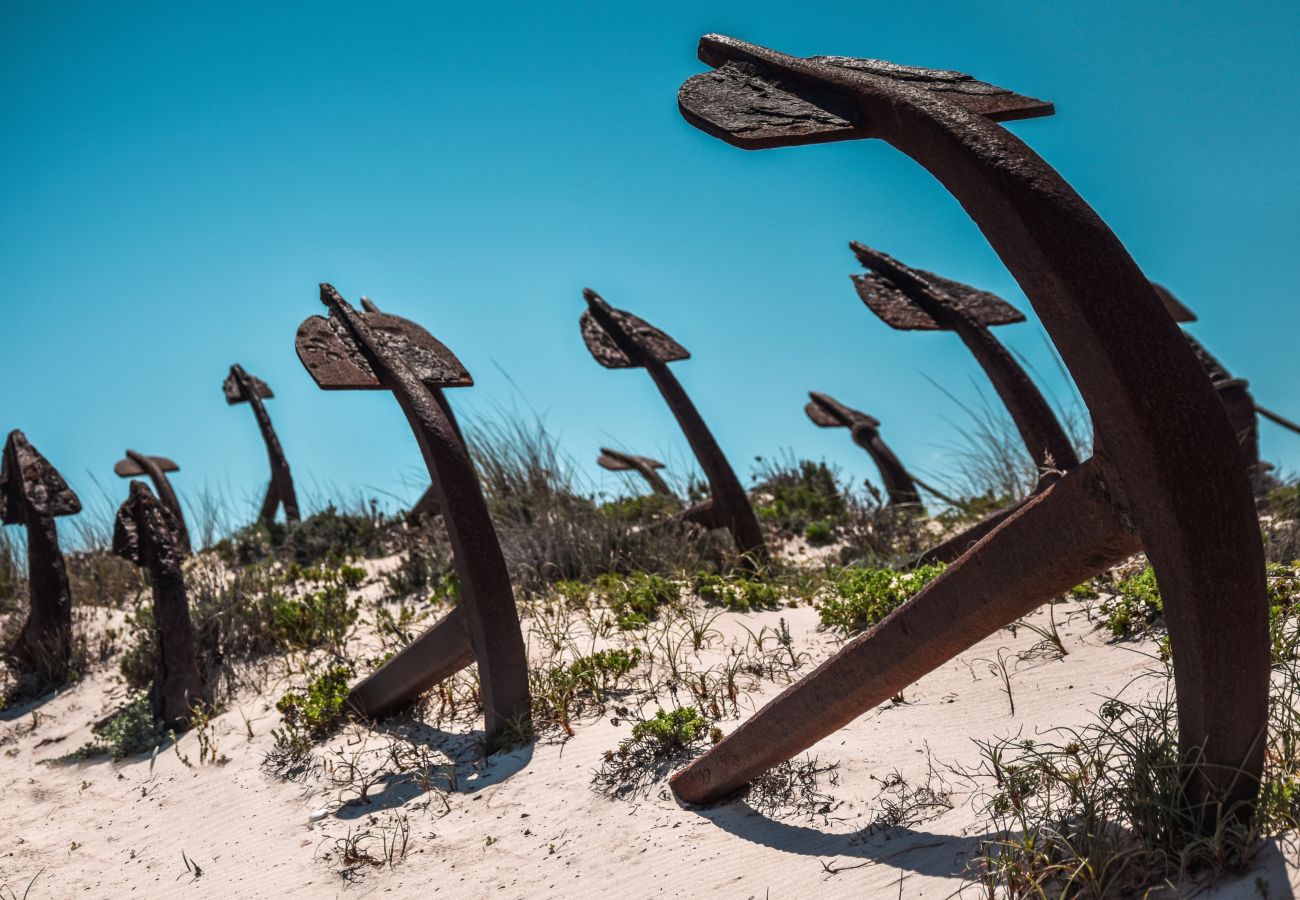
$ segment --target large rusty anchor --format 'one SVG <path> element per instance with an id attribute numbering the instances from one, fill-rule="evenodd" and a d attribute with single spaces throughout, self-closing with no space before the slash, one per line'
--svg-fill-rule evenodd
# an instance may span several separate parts
<path id="1" fill-rule="evenodd" d="M 809 393 L 810 400 L 805 406 L 805 413 L 812 422 L 820 427 L 844 427 L 849 429 L 853 441 L 868 453 L 877 467 L 891 506 L 920 506 L 921 500 L 917 490 L 918 486 L 947 503 L 958 505 L 958 501 L 953 500 L 911 474 L 881 437 L 879 420 L 861 411 L 848 407 L 826 394 L 813 391 Z"/>
<path id="2" fill-rule="evenodd" d="M 114 471 L 119 477 L 128 478 L 147 476 L 153 484 L 157 497 L 173 516 L 176 522 L 178 547 L 183 555 L 188 556 L 193 550 L 181 505 L 165 473 L 179 471 L 179 466 L 169 458 L 158 456 L 146 456 L 128 448 L 124 458 L 114 464 Z"/>
<path id="3" fill-rule="evenodd" d="M 1158 574 L 1171 639 L 1182 753 L 1196 773 L 1188 785 L 1192 801 L 1205 805 L 1207 828 L 1222 814 L 1248 817 L 1262 768 L 1268 705 L 1269 650 L 1263 554 L 1249 481 L 1239 464 L 1236 435 L 1204 371 L 1150 284 L 1117 238 L 1059 174 L 996 121 L 1049 114 L 1052 106 L 956 73 L 839 57 L 799 58 L 713 34 L 700 40 L 699 57 L 717 70 L 690 78 L 679 91 L 679 105 L 688 122 L 738 147 L 757 148 L 856 138 L 882 138 L 920 163 L 962 204 L 1022 287 L 1054 342 L 1093 415 L 1096 455 L 1035 495 L 910 601 L 795 684 L 673 778 L 672 787 L 682 801 L 715 801 L 833 732 L 1002 626 L 1142 548 Z"/>
<path id="4" fill-rule="evenodd" d="M 437 517 L 440 513 L 436 493 L 431 484 L 420 496 L 407 514 L 407 522 L 414 524 L 423 519 Z M 441 387 L 432 387 L 430 391 L 463 445 L 465 444 L 464 436 L 458 421 Z M 379 308 L 370 298 L 364 296 L 359 300 L 364 312 L 380 312 Z"/>
<path id="5" fill-rule="evenodd" d="M 656 470 L 664 467 L 664 463 L 651 458 L 627 453 L 608 448 L 602 448 L 597 460 L 598 465 L 610 471 L 634 471 L 648 483 L 653 493 L 668 496 L 673 496 L 666 483 Z"/>
<path id="6" fill-rule="evenodd" d="M 1032 461 L 1040 471 L 1064 471 L 1079 465 L 1073 444 L 1040 391 L 1020 364 L 989 329 L 994 326 L 1025 321 L 1024 315 L 994 294 L 905 265 L 885 254 L 858 242 L 851 242 L 850 247 L 869 273 L 850 276 L 862 301 L 885 323 L 898 330 L 947 330 L 957 334 L 981 366 L 1007 409 Z"/>
<path id="7" fill-rule="evenodd" d="M 764 564 L 768 558 L 768 552 L 759 524 L 744 488 L 698 411 L 666 364 L 673 361 L 688 359 L 690 354 L 668 335 L 628 312 L 613 308 L 594 291 L 583 289 L 588 308 L 581 314 L 580 323 L 583 339 L 596 361 L 606 368 L 646 368 L 679 424 L 710 485 L 710 499 L 682 514 L 683 518 L 707 528 L 725 528 L 730 531 L 740 553 L 752 564 Z"/>
<path id="8" fill-rule="evenodd" d="M 0 464 L 0 524 L 26 526 L 30 610 L 24 626 L 6 652 L 15 662 L 56 682 L 62 682 L 68 675 L 72 651 L 72 606 L 67 571 L 59 544 L 55 517 L 80 513 L 80 500 L 53 466 L 30 444 L 22 431 L 14 430 L 8 434 Z"/>
<path id="9" fill-rule="evenodd" d="M 151 702 L 155 716 L 167 727 L 181 729 L 188 726 L 194 709 L 208 701 L 197 664 L 196 645 L 182 566 L 185 556 L 179 541 L 180 531 L 176 518 L 141 481 L 131 481 L 128 498 L 116 513 L 112 547 L 114 554 L 148 571 L 153 593 L 153 612 L 157 641 L 154 681 L 151 690 Z"/>
<path id="10" fill-rule="evenodd" d="M 271 472 L 270 482 L 258 516 L 259 520 L 268 523 L 274 520 L 277 508 L 282 505 L 288 522 L 300 522 L 300 514 L 290 468 L 262 400 L 274 397 L 273 392 L 264 381 L 248 374 L 239 364 L 231 365 L 230 373 L 223 383 L 223 392 L 228 406 L 247 402 L 253 411 L 267 450 Z"/>
<path id="11" fill-rule="evenodd" d="M 347 703 L 365 716 L 376 717 L 400 707 L 434 685 L 477 661 L 488 736 L 528 723 L 530 712 L 527 661 L 510 579 L 477 475 L 464 445 L 435 393 L 440 388 L 472 385 L 472 378 L 452 352 L 425 330 L 409 320 L 377 311 L 357 311 L 329 284 L 320 285 L 320 296 L 330 316 L 311 316 L 302 323 L 295 338 L 298 356 L 319 387 L 328 390 L 390 390 L 408 419 L 430 474 L 434 494 L 450 539 L 461 587 L 459 604 L 381 668 L 352 687 Z"/>

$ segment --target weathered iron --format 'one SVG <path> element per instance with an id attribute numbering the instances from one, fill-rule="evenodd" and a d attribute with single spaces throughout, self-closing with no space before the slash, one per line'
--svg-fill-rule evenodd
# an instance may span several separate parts
<path id="1" fill-rule="evenodd" d="M 868 453 L 877 466 L 891 506 L 920 506 L 921 501 L 915 480 L 879 435 L 880 421 L 860 411 L 847 407 L 825 393 L 809 392 L 810 400 L 804 408 L 808 418 L 819 427 L 844 427 L 849 429 L 854 442 Z"/>
<path id="2" fill-rule="evenodd" d="M 1181 748 L 1196 773 L 1187 786 L 1193 803 L 1203 805 L 1209 829 L 1223 816 L 1249 816 L 1262 766 L 1268 697 L 1269 651 L 1263 555 L 1250 485 L 1241 467 L 1228 464 L 1237 454 L 1235 434 L 1207 376 L 1151 286 L 1118 239 L 1056 171 L 995 121 L 1051 113 L 1051 105 L 955 73 L 837 57 L 798 58 L 721 36 L 708 35 L 699 44 L 699 57 L 716 70 L 687 80 L 678 103 L 690 123 L 738 147 L 753 148 L 867 137 L 883 139 L 920 163 L 962 204 L 1020 284 L 1050 335 L 1093 415 L 1096 454 L 1021 506 L 915 597 L 787 690 L 674 777 L 671 785 L 680 799 L 696 803 L 716 800 L 828 735 L 1015 618 L 1139 549 L 1146 549 L 1164 598 L 1175 672 Z"/>
<path id="3" fill-rule="evenodd" d="M 948 330 L 957 334 L 984 370 L 1008 410 L 1029 455 L 1040 471 L 1058 472 L 1073 468 L 1079 463 L 1073 444 L 1040 391 L 1020 364 L 989 329 L 993 326 L 1025 321 L 1023 315 L 996 295 L 905 265 L 887 255 L 858 242 L 849 244 L 861 264 L 871 272 L 850 276 L 862 301 L 889 326 L 902 330 Z"/>
<path id="4" fill-rule="evenodd" d="M 115 520 L 112 548 L 114 554 L 148 571 L 153 593 L 153 615 L 157 639 L 157 648 L 154 663 L 156 673 L 151 690 L 151 701 L 154 713 L 168 728 L 187 728 L 195 709 L 209 701 L 197 665 L 196 646 L 182 566 L 186 555 L 180 543 L 180 524 L 172 512 L 154 496 L 144 482 L 132 480 L 128 498 L 118 510 Z"/>
<path id="5" fill-rule="evenodd" d="M 413 524 L 423 519 L 436 517 L 441 514 L 436 494 L 431 484 L 420 496 L 407 514 L 407 521 Z M 461 443 L 465 443 L 463 433 L 454 412 L 441 387 L 431 387 L 430 392 L 438 403 Z M 360 300 L 363 312 L 381 312 L 376 304 L 368 297 L 363 296 Z"/>
<path id="6" fill-rule="evenodd" d="M 189 534 L 180 503 L 165 473 L 179 471 L 179 466 L 169 458 L 158 456 L 146 456 L 128 448 L 123 459 L 114 464 L 114 473 L 123 478 L 133 478 L 143 475 L 148 477 L 152 483 L 159 499 L 176 520 L 178 546 L 183 556 L 191 555 L 192 549 Z"/>
<path id="7" fill-rule="evenodd" d="M 4 525 L 26 525 L 30 608 L 27 620 L 6 653 L 19 665 L 55 682 L 62 682 L 68 675 L 72 649 L 71 597 L 65 563 L 60 549 L 55 518 L 81 512 L 80 500 L 57 471 L 30 443 L 22 431 L 14 430 L 8 435 L 0 462 L 0 520 Z"/>
<path id="8" fill-rule="evenodd" d="M 356 311 L 330 284 L 320 284 L 321 301 L 329 309 L 329 317 L 311 316 L 302 323 L 295 338 L 298 356 L 319 387 L 326 390 L 381 389 L 391 391 L 409 422 L 431 477 L 432 487 L 452 546 L 461 588 L 459 605 L 377 671 L 351 688 L 348 704 L 363 715 L 375 717 L 398 708 L 463 667 L 478 662 L 488 740 L 530 719 L 530 699 L 525 648 L 505 561 L 470 456 L 434 389 L 472 385 L 472 378 L 452 352 L 414 322 L 379 311 Z"/>
<path id="9" fill-rule="evenodd" d="M 231 365 L 230 373 L 223 383 L 223 392 L 229 406 L 246 402 L 252 408 L 267 450 L 271 472 L 271 477 L 264 500 L 259 511 L 259 520 L 269 523 L 274 520 L 277 508 L 283 505 L 286 521 L 300 522 L 300 515 L 290 468 L 262 400 L 275 396 L 264 381 L 248 374 L 239 364 Z"/>
<path id="10" fill-rule="evenodd" d="M 740 553 L 753 565 L 764 564 L 768 558 L 768 551 L 758 522 L 744 488 L 695 406 L 667 366 L 669 362 L 688 359 L 690 354 L 669 336 L 628 312 L 612 307 L 592 289 L 583 289 L 588 307 L 579 318 L 583 339 L 596 361 L 606 368 L 643 368 L 647 370 L 679 424 L 710 485 L 710 499 L 682 514 L 682 518 L 708 528 L 725 528 L 730 531 Z"/>
<path id="11" fill-rule="evenodd" d="M 608 448 L 601 448 L 601 454 L 596 460 L 600 466 L 611 471 L 633 471 L 640 475 L 650 486 L 653 493 L 670 496 L 673 494 L 656 470 L 664 467 L 664 463 L 650 458 L 626 453 Z"/>

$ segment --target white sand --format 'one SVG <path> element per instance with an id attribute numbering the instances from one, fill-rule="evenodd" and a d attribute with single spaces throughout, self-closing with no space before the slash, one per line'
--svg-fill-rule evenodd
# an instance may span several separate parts
<path id="1" fill-rule="evenodd" d="M 738 803 L 698 811 L 680 807 L 660 783 L 638 802 L 604 799 L 591 789 L 592 772 L 631 727 L 604 719 L 575 722 L 576 736 L 564 743 L 540 742 L 482 765 L 461 764 L 446 814 L 442 803 L 407 784 L 373 791 L 366 806 L 339 805 L 339 794 L 319 780 L 288 784 L 264 775 L 259 766 L 280 719 L 273 706 L 284 685 L 269 686 L 263 695 L 243 694 L 214 723 L 215 742 L 228 763 L 200 765 L 197 736 L 187 733 L 176 748 L 194 765 L 188 768 L 169 747 L 156 758 L 46 765 L 89 740 L 91 724 L 120 705 L 126 693 L 110 670 L 97 672 L 64 693 L 0 722 L 0 781 L 7 822 L 0 838 L 0 897 L 19 896 L 34 876 L 30 897 L 417 897 L 918 897 L 981 896 L 964 867 L 980 830 L 967 795 L 954 794 L 955 807 L 932 821 L 867 837 L 861 833 L 877 814 L 881 781 L 897 771 L 912 783 L 925 780 L 928 760 L 938 768 L 979 762 L 974 740 L 1087 723 L 1100 704 L 1151 663 L 1138 652 L 1151 646 L 1107 644 L 1074 603 L 1055 607 L 1069 656 L 1052 661 L 1012 663 L 1013 717 L 1001 680 L 989 672 L 989 661 L 1031 648 L 1039 638 L 1026 630 L 999 632 L 909 688 L 903 703 L 872 710 L 813 749 L 822 761 L 840 764 L 835 807 L 824 817 L 767 818 Z M 364 867 L 351 882 L 338 875 L 335 840 L 366 827 L 371 815 L 379 825 L 405 815 L 410 827 L 408 854 L 392 868 Z M 816 612 L 805 608 L 722 617 L 710 652 L 720 655 L 730 640 L 786 617 L 798 647 L 821 661 L 837 644 L 832 636 L 816 631 Z M 1265 849 L 1252 872 L 1208 895 L 1256 897 L 1255 877 L 1266 878 L 1272 898 L 1292 896 L 1300 875 L 1294 847 Z M 203 870 L 199 878 L 187 871 L 182 853 Z M 370 747 L 383 742 L 375 733 L 358 729 Z M 781 689 L 768 681 L 754 701 Z M 318 809 L 330 812 L 314 824 L 308 820 Z"/>

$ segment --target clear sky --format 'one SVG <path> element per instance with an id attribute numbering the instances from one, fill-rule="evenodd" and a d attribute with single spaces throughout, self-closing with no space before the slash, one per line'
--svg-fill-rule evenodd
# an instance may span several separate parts
<path id="1" fill-rule="evenodd" d="M 270 382 L 277 396 L 269 405 L 303 494 L 417 494 L 424 480 L 415 443 L 390 395 L 318 391 L 292 351 L 298 322 L 318 311 L 319 280 L 418 321 L 458 353 L 478 383 L 451 396 L 466 422 L 512 410 L 540 414 L 594 478 L 597 447 L 605 443 L 688 465 L 686 446 L 644 372 L 603 370 L 586 354 L 576 325 L 586 285 L 665 330 L 695 354 L 674 368 L 746 480 L 755 456 L 781 450 L 834 462 L 856 479 L 876 474 L 844 432 L 814 429 L 801 412 L 807 389 L 823 390 L 882 419 L 886 438 L 909 466 L 942 482 L 961 411 L 929 378 L 971 403 L 983 379 L 954 335 L 892 332 L 864 308 L 851 289 L 849 239 L 865 240 L 905 261 L 997 292 L 1031 316 L 1000 334 L 1033 363 L 1051 393 L 1069 395 L 1023 295 L 956 203 L 917 166 L 883 144 L 856 142 L 746 154 L 690 128 L 676 110 L 677 86 L 704 67 L 694 58 L 698 36 L 717 31 L 797 54 L 869 56 L 960 71 L 1056 103 L 1057 116 L 1010 125 L 1097 208 L 1145 269 L 1201 315 L 1190 330 L 1253 388 L 1260 403 L 1300 418 L 1294 350 L 1300 328 L 1296 124 L 1300 4 L 1289 2 L 887 3 L 692 2 L 688 3 L 106 3 L 2 0 L 0 17 L 0 429 L 21 428 L 85 496 L 104 488 L 126 496 L 110 469 L 127 446 L 178 460 L 177 491 L 192 500 L 205 486 L 247 499 L 261 491 L 268 469 L 251 413 L 226 406 L 219 387 L 232 361 Z M 1300 437 L 1262 423 L 1263 454 L 1293 472 L 1300 461 Z"/>

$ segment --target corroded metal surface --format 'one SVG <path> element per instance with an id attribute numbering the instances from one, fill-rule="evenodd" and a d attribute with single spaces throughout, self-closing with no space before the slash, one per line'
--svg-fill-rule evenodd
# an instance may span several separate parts
<path id="1" fill-rule="evenodd" d="M 650 458 L 626 453 L 608 448 L 601 448 L 601 453 L 596 462 L 604 468 L 611 471 L 634 471 L 646 480 L 655 494 L 671 495 L 670 489 L 656 470 L 664 467 L 664 463 Z"/>
<path id="2" fill-rule="evenodd" d="M 1236 458 L 1236 436 L 1207 376 L 1144 275 L 1112 232 L 1055 171 L 1013 135 L 953 99 L 889 77 L 804 60 L 712 34 L 700 41 L 699 58 L 714 67 L 741 66 L 774 91 L 829 95 L 858 135 L 882 138 L 923 165 L 962 204 L 1025 291 L 1091 410 L 1097 454 L 1023 505 L 915 597 L 786 691 L 672 779 L 674 792 L 689 803 L 716 800 L 831 733 L 971 645 L 1069 587 L 1143 547 L 1155 569 L 1164 601 L 1176 678 L 1180 744 L 1197 773 L 1188 786 L 1192 801 L 1206 804 L 1210 829 L 1221 815 L 1248 817 L 1262 767 L 1269 683 L 1268 618 L 1262 549 L 1250 486 Z M 807 130 L 800 124 L 771 129 L 753 141 L 746 107 L 731 94 L 692 81 L 679 97 L 687 119 L 741 147 L 807 143 Z"/>
<path id="3" fill-rule="evenodd" d="M 37 671 L 56 682 L 62 682 L 68 675 L 72 649 L 71 599 L 66 568 L 59 544 L 55 517 L 75 514 L 81 511 L 80 500 L 57 471 L 29 442 L 22 431 L 14 430 L 8 435 L 0 462 L 0 522 L 6 525 L 24 525 L 26 529 L 30 608 L 27 620 L 6 653 L 23 668 Z"/>
<path id="4" fill-rule="evenodd" d="M 867 452 L 877 466 L 891 506 L 919 505 L 921 501 L 914 479 L 879 434 L 880 421 L 857 410 L 845 406 L 826 394 L 809 391 L 810 401 L 805 407 L 805 412 L 814 423 L 821 427 L 844 427 L 849 429 L 853 441 Z"/>
<path id="5" fill-rule="evenodd" d="M 1065 471 L 1079 464 L 1073 444 L 1040 391 L 1025 370 L 989 330 L 989 326 L 1025 320 L 1023 316 L 995 295 L 905 265 L 884 253 L 854 241 L 850 246 L 860 262 L 871 274 L 851 276 L 860 296 L 868 306 L 894 328 L 950 330 L 958 335 L 984 370 L 1010 414 L 1028 454 L 1040 471 Z"/>
<path id="6" fill-rule="evenodd" d="M 381 388 L 391 391 L 405 414 L 424 457 L 452 547 L 461 590 L 458 607 L 381 668 L 352 688 L 347 702 L 363 715 L 376 716 L 395 710 L 470 662 L 478 662 L 487 733 L 491 736 L 530 720 L 527 662 L 510 580 L 474 467 L 452 421 L 432 391 L 437 388 L 472 384 L 469 374 L 451 352 L 414 322 L 376 311 L 357 311 L 332 286 L 322 283 L 319 294 L 330 316 L 309 318 L 299 327 L 296 348 L 301 361 L 322 389 Z"/>
<path id="7" fill-rule="evenodd" d="M 683 514 L 686 519 L 706 527 L 727 528 L 731 533 L 739 551 L 753 565 L 764 564 L 768 558 L 768 551 L 750 501 L 734 471 L 693 403 L 667 366 L 670 361 L 689 358 L 689 354 L 667 335 L 632 314 L 613 308 L 594 291 L 584 288 L 584 297 L 588 305 L 580 319 L 583 338 L 596 361 L 609 368 L 641 367 L 647 370 L 676 418 L 710 485 L 710 500 Z"/>
<path id="8" fill-rule="evenodd" d="M 114 473 L 123 478 L 133 478 L 143 475 L 148 477 L 152 483 L 159 499 L 172 515 L 176 522 L 178 547 L 181 553 L 187 556 L 193 551 L 183 511 L 178 498 L 165 473 L 179 471 L 179 466 L 169 458 L 158 456 L 146 456 L 128 448 L 123 459 L 114 464 Z"/>
<path id="9" fill-rule="evenodd" d="M 115 521 L 112 548 L 114 554 L 148 571 L 153 593 L 153 613 L 158 649 L 154 660 L 155 674 L 151 695 L 155 715 L 169 728 L 187 728 L 194 709 L 209 700 L 197 666 L 196 647 L 182 567 L 186 554 L 180 543 L 179 524 L 172 512 L 154 496 L 143 482 L 132 480 L 128 498 L 118 510 Z"/>
<path id="10" fill-rule="evenodd" d="M 435 517 L 441 514 L 435 490 L 431 485 L 420 496 L 407 514 L 408 523 L 414 524 L 423 519 Z M 431 393 L 455 431 L 458 438 L 464 443 L 464 436 L 458 421 L 441 387 L 429 387 Z M 370 313 L 380 313 L 379 308 L 370 298 L 363 296 L 360 300 L 363 311 Z M 472 378 L 468 383 L 472 385 Z"/>
<path id="11" fill-rule="evenodd" d="M 680 109 L 689 122 L 707 133 L 747 150 L 871 137 L 870 119 L 850 99 L 810 81 L 790 79 L 743 58 L 722 62 L 715 70 L 694 76 L 682 86 L 678 96 Z M 1052 105 L 979 81 L 961 72 L 899 65 L 882 60 L 821 56 L 808 60 L 819 68 L 856 72 L 894 81 L 944 98 L 996 121 L 1051 115 Z"/>
<path id="12" fill-rule="evenodd" d="M 223 392 L 229 406 L 247 402 L 253 411 L 267 450 L 271 472 L 271 478 L 259 514 L 259 520 L 270 523 L 274 518 L 277 508 L 283 505 L 286 520 L 292 522 L 301 520 L 295 490 L 289 465 L 262 400 L 274 397 L 272 391 L 264 381 L 248 374 L 239 364 L 231 365 L 230 373 L 223 383 Z"/>

